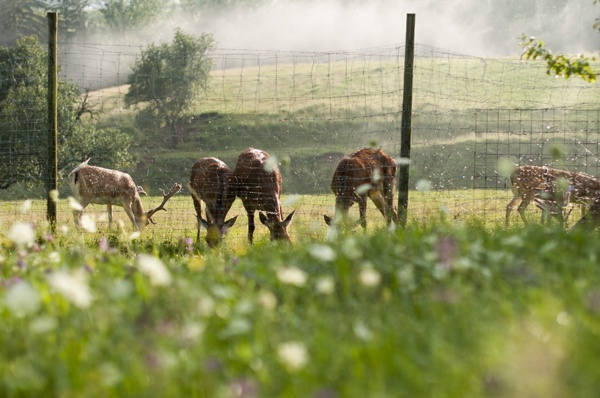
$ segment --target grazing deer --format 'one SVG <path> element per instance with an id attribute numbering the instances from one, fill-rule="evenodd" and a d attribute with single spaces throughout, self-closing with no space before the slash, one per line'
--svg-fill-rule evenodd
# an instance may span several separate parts
<path id="1" fill-rule="evenodd" d="M 232 170 L 222 161 L 213 157 L 207 157 L 199 160 L 193 165 L 190 180 L 190 188 L 198 222 L 198 229 L 197 240 L 200 240 L 200 229 L 202 225 L 207 231 L 205 239 L 207 243 L 210 247 L 216 247 L 222 240 L 223 236 L 229 228 L 233 226 L 237 218 L 237 216 L 225 221 L 226 216 L 236 198 L 237 193 Z M 201 208 L 201 201 L 205 202 L 206 207 L 205 211 L 206 215 L 206 219 L 202 219 Z"/>
<path id="2" fill-rule="evenodd" d="M 571 212 L 564 211 L 571 203 L 579 205 L 583 216 L 592 203 L 600 194 L 600 181 L 594 177 L 582 172 L 572 172 L 563 170 L 544 167 L 545 188 L 540 197 L 535 199 L 536 205 L 546 212 L 558 218 L 561 223 L 565 222 Z"/>
<path id="3" fill-rule="evenodd" d="M 592 200 L 588 210 L 573 227 L 573 229 L 594 229 L 600 226 L 600 194 Z"/>
<path id="4" fill-rule="evenodd" d="M 367 223 L 366 218 L 367 196 L 371 199 L 388 223 L 397 222 L 397 216 L 394 205 L 394 187 L 396 175 L 396 161 L 380 149 L 376 150 L 369 148 L 364 148 L 342 158 L 337 166 L 332 179 L 331 188 L 336 197 L 335 206 L 336 213 L 334 220 L 340 214 L 345 217 L 348 213 L 349 208 L 355 203 L 359 204 L 360 223 L 362 227 L 366 229 Z M 331 217 L 324 215 L 325 222 L 330 226 L 333 221 Z"/>
<path id="5" fill-rule="evenodd" d="M 284 220 L 280 198 L 282 187 L 282 178 L 277 166 L 265 151 L 259 149 L 249 148 L 240 153 L 234 172 L 234 178 L 237 189 L 237 195 L 241 199 L 248 216 L 248 240 L 252 244 L 255 227 L 254 220 L 254 214 L 258 209 L 260 221 L 269 228 L 271 240 L 290 240 L 287 228 L 292 221 L 295 212 L 290 213 Z M 266 215 L 261 212 L 265 211 Z"/>
<path id="6" fill-rule="evenodd" d="M 75 224 L 79 227 L 83 210 L 88 204 L 106 204 L 109 212 L 109 229 L 112 222 L 112 205 L 123 207 L 131 222 L 138 230 L 142 230 L 149 222 L 155 223 L 151 218 L 158 210 L 166 210 L 164 206 L 168 200 L 182 189 L 181 185 L 176 183 L 166 195 L 163 191 L 163 202 L 157 207 L 145 212 L 141 203 L 140 194 L 146 194 L 142 187 L 137 186 L 129 174 L 114 170 L 88 165 L 89 158 L 69 173 L 68 178 L 73 193 L 81 205 L 81 210 L 73 210 Z"/>
<path id="7" fill-rule="evenodd" d="M 523 221 L 527 226 L 528 222 L 525 215 L 525 211 L 528 206 L 545 188 L 546 184 L 546 180 L 544 176 L 544 170 L 548 168 L 537 166 L 525 165 L 523 166 L 517 166 L 513 171 L 509 179 L 513 196 L 506 208 L 505 225 L 509 226 L 509 216 L 514 209 L 518 202 L 517 210 Z"/>

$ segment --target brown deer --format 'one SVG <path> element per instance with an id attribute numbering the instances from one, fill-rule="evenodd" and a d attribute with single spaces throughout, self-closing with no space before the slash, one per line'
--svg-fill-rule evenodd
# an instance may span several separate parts
<path id="1" fill-rule="evenodd" d="M 396 175 L 396 161 L 380 149 L 376 150 L 369 148 L 364 148 L 342 158 L 337 166 L 332 179 L 331 188 L 336 197 L 335 206 L 336 213 L 334 218 L 324 215 L 325 222 L 329 225 L 340 216 L 347 216 L 349 208 L 355 203 L 359 204 L 360 223 L 362 227 L 366 229 L 367 225 L 366 217 L 367 197 L 369 197 L 387 221 L 388 225 L 392 222 L 397 222 L 397 215 L 394 205 L 394 187 Z"/>
<path id="2" fill-rule="evenodd" d="M 267 152 L 259 149 L 249 148 L 240 153 L 234 172 L 234 178 L 237 189 L 237 195 L 241 199 L 248 216 L 248 241 L 252 243 L 255 229 L 254 214 L 258 209 L 260 221 L 269 228 L 271 240 L 280 240 L 289 241 L 290 239 L 287 228 L 293 220 L 294 212 L 290 213 L 284 220 L 280 198 L 282 187 L 282 178 L 277 166 Z M 266 214 L 259 212 L 263 210 Z"/>
<path id="3" fill-rule="evenodd" d="M 166 194 L 161 190 L 163 194 L 163 202 L 157 207 L 145 212 L 140 199 L 140 193 L 145 194 L 144 189 L 136 185 L 129 174 L 110 169 L 88 165 L 89 158 L 69 173 L 68 178 L 73 193 L 81 205 L 81 209 L 73 211 L 75 223 L 79 227 L 83 210 L 90 204 L 106 204 L 109 212 L 109 229 L 112 222 L 112 205 L 123 207 L 131 222 L 138 230 L 142 230 L 149 222 L 155 223 L 152 219 L 153 215 L 160 210 L 165 210 L 164 206 L 168 200 L 182 189 L 180 184 L 174 184 L 170 191 Z"/>
<path id="4" fill-rule="evenodd" d="M 232 170 L 222 161 L 213 157 L 207 157 L 199 160 L 193 165 L 190 180 L 190 190 L 196 212 L 196 216 L 198 221 L 198 229 L 197 240 L 200 240 L 200 229 L 202 225 L 207 231 L 205 240 L 210 247 L 216 247 L 222 240 L 223 236 L 229 228 L 233 226 L 237 218 L 237 216 L 225 221 L 226 216 L 236 198 L 237 193 Z M 202 219 L 201 208 L 201 201 L 205 202 L 206 207 L 205 211 L 206 215 L 206 219 Z"/>

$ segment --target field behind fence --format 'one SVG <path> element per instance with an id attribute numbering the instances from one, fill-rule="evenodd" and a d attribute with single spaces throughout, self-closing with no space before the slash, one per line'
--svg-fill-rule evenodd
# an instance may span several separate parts
<path id="1" fill-rule="evenodd" d="M 140 109 L 123 105 L 129 68 L 144 47 L 95 44 L 59 44 L 60 77 L 76 84 L 85 92 L 96 115 L 90 122 L 128 132 L 133 140 L 130 150 L 135 155 L 136 163 L 128 172 L 153 196 L 177 182 L 187 185 L 193 163 L 203 156 L 217 156 L 233 168 L 239 153 L 248 146 L 264 149 L 280 161 L 285 195 L 284 214 L 297 209 L 296 220 L 305 227 L 309 225 L 325 230 L 322 213 L 332 213 L 334 200 L 329 185 L 337 162 L 344 155 L 366 146 L 380 146 L 392 156 L 399 157 L 404 61 L 404 45 L 397 45 L 341 52 L 321 53 L 216 49 L 211 53 L 214 63 L 209 90 L 198 102 L 193 113 L 178 125 L 175 146 L 169 131 L 140 117 Z M 574 79 L 550 78 L 543 64 L 523 61 L 517 58 L 490 59 L 461 55 L 417 44 L 415 52 L 412 129 L 411 186 L 408 221 L 420 221 L 441 211 L 456 219 L 476 216 L 491 223 L 501 222 L 510 194 L 496 168 L 500 159 L 509 159 L 516 164 L 546 165 L 598 175 L 600 106 L 598 86 Z M 150 233 L 168 230 L 177 236 L 192 233 L 196 224 L 191 198 L 185 187 L 180 197 L 168 204 L 169 212 L 157 217 L 164 225 L 150 228 Z M 19 203 L 24 199 L 33 199 L 33 213 L 45 218 L 44 190 L 26 190 L 18 185 L 0 192 L 0 199 L 9 200 L 0 209 L 0 216 L 5 220 L 19 217 Z M 62 200 L 71 194 L 65 176 L 82 159 L 68 159 L 69 167 L 60 173 L 59 189 Z M 106 206 L 90 206 L 87 210 L 100 221 L 100 229 L 107 228 L 102 217 Z M 70 209 L 59 205 L 59 222 L 71 222 Z M 368 218 L 375 224 L 381 218 L 371 204 Z M 235 228 L 244 236 L 245 219 L 242 215 Z M 236 202 L 232 214 L 243 214 L 240 203 Z M 150 208 L 159 198 L 142 199 Z"/>

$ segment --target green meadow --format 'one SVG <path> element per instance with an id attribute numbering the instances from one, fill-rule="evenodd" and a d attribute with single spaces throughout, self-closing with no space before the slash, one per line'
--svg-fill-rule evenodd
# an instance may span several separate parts
<path id="1" fill-rule="evenodd" d="M 88 230 L 75 230 L 67 197 L 71 194 L 62 174 L 56 229 L 47 226 L 43 191 L 24 184 L 5 192 L 0 207 L 0 397 L 312 397 L 316 398 L 369 397 L 596 397 L 599 390 L 600 285 L 598 233 L 566 230 L 554 225 L 539 225 L 539 212 L 532 204 L 527 212 L 532 225 L 525 227 L 515 212 L 508 228 L 504 226 L 505 209 L 512 195 L 496 171 L 498 160 L 556 159 L 594 174 L 597 155 L 587 143 L 596 132 L 597 116 L 590 106 L 598 101 L 597 89 L 578 82 L 547 78 L 543 66 L 514 59 L 488 60 L 422 50 L 416 61 L 410 196 L 406 228 L 388 228 L 370 202 L 367 228 L 327 228 L 322 214 L 332 215 L 334 200 L 329 185 L 338 158 L 363 146 L 379 145 L 395 157 L 399 155 L 402 79 L 398 48 L 383 54 L 348 54 L 325 61 L 327 56 L 302 54 L 272 62 L 246 54 L 246 65 L 228 65 L 231 54 L 219 57 L 209 90 L 178 128 L 178 144 L 173 149 L 165 129 L 122 105 L 125 86 L 91 92 L 90 103 L 99 113 L 95 121 L 102 127 L 117 127 L 131 135 L 136 165 L 127 171 L 152 195 L 142 198 L 146 210 L 160 203 L 158 188 L 187 182 L 193 161 L 205 156 L 217 156 L 233 167 L 240 151 L 249 146 L 264 149 L 279 159 L 284 180 L 283 213 L 297 211 L 290 229 L 291 244 L 272 243 L 258 219 L 254 246 L 246 242 L 247 219 L 238 199 L 228 216 L 239 216 L 220 247 L 210 250 L 201 238 L 196 242 L 197 227 L 191 197 L 185 189 L 154 217 L 157 224 L 136 232 L 121 209 L 115 208 L 116 225 L 108 230 L 105 205 L 85 208 L 93 223 Z M 357 208 L 351 209 L 351 220 L 358 219 Z"/>

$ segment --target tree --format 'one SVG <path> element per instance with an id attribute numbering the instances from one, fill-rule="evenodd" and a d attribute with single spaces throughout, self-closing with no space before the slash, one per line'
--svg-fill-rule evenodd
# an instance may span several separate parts
<path id="1" fill-rule="evenodd" d="M 206 52 L 214 48 L 214 41 L 211 34 L 202 34 L 199 38 L 185 34 L 177 28 L 172 44 L 151 45 L 140 54 L 133 67 L 133 73 L 128 77 L 129 90 L 124 99 L 127 107 L 140 103 L 148 106 L 139 115 L 151 115 L 158 124 L 166 126 L 170 136 L 171 148 L 177 144 L 178 138 L 176 123 L 192 106 L 198 97 L 208 90 L 210 73 L 213 63 Z"/>
<path id="2" fill-rule="evenodd" d="M 42 1 L 36 0 L 2 0 L 0 3 L 0 45 L 11 46 L 15 45 L 17 39 L 23 36 L 36 35 L 41 38 L 47 37 L 47 25 L 43 10 L 45 5 Z"/>
<path id="3" fill-rule="evenodd" d="M 87 25 L 87 13 L 86 9 L 90 4 L 91 0 L 55 0 L 47 6 L 49 11 L 57 12 L 59 19 L 58 27 L 59 31 L 59 36 L 66 39 L 68 41 L 72 41 L 76 36 L 80 37 L 85 34 Z"/>
<path id="4" fill-rule="evenodd" d="M 520 46 L 523 48 L 522 58 L 534 60 L 540 59 L 546 62 L 548 75 L 554 74 L 568 78 L 572 76 L 579 76 L 584 80 L 590 82 L 594 82 L 599 71 L 593 67 L 591 63 L 595 61 L 597 57 L 589 57 L 582 55 L 571 57 L 561 54 L 554 55 L 551 50 L 546 47 L 544 41 L 540 40 L 538 41 L 534 38 L 528 38 L 522 34 Z M 596 18 L 596 22 L 593 26 L 594 29 L 600 30 L 600 18 Z M 594 0 L 594 4 L 600 3 L 600 0 Z"/>
<path id="5" fill-rule="evenodd" d="M 154 21 L 166 11 L 169 2 L 165 0 L 109 0 L 103 2 L 103 6 L 100 10 L 108 27 L 115 33 L 120 34 L 124 34 L 129 31 L 133 31 L 137 29 L 141 26 L 146 25 Z"/>
<path id="6" fill-rule="evenodd" d="M 47 120 L 47 55 L 35 36 L 19 39 L 15 48 L 0 47 L 0 92 L 0 189 L 5 189 L 16 183 L 20 183 L 30 186 L 39 185 L 43 181 L 47 158 L 48 131 Z M 59 152 L 59 172 L 63 177 L 72 169 L 73 165 L 86 156 L 96 157 L 98 161 L 104 161 L 115 166 L 125 167 L 131 164 L 131 157 L 128 152 L 130 137 L 117 131 L 98 130 L 92 125 L 85 124 L 79 116 L 82 100 L 76 86 L 68 82 L 60 81 L 58 90 Z"/>

